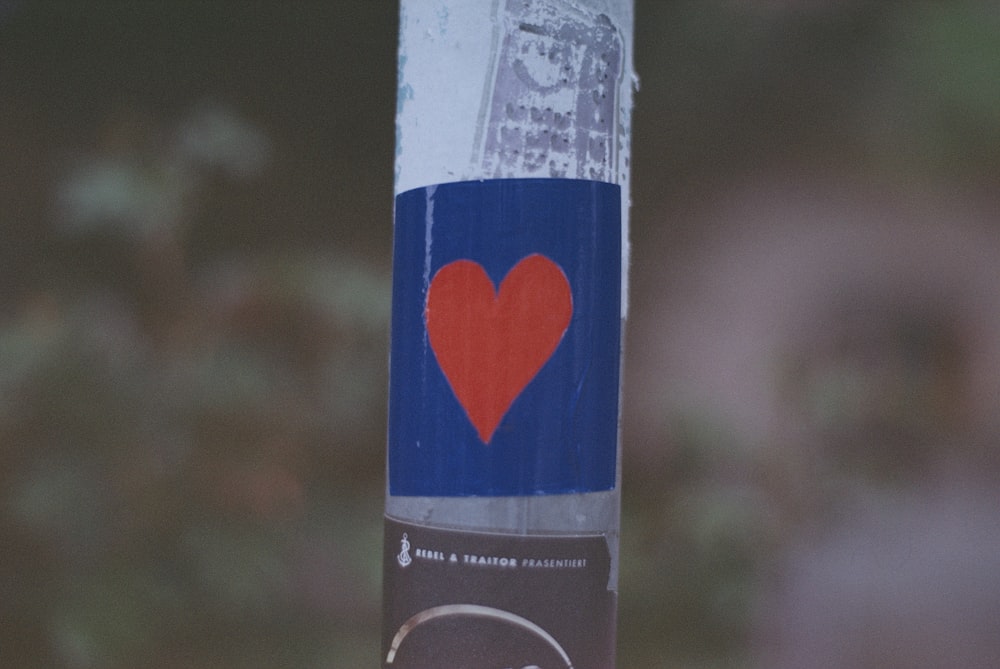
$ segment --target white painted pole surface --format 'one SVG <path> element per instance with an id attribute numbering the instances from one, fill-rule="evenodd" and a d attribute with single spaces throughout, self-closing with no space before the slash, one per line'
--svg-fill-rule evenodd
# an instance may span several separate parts
<path id="1" fill-rule="evenodd" d="M 426 219 L 432 219 L 434 190 L 438 185 L 489 180 L 572 180 L 612 184 L 620 188 L 620 316 L 623 323 L 627 309 L 629 170 L 632 97 L 635 80 L 632 67 L 633 0 L 401 0 L 399 74 L 396 138 L 395 195 L 428 188 Z M 386 589 L 406 589 L 405 576 L 424 560 L 461 561 L 463 557 L 416 544 L 413 526 L 448 532 L 474 532 L 527 537 L 599 537 L 606 546 L 610 561 L 606 589 L 617 592 L 619 512 L 620 448 L 616 440 L 613 488 L 556 494 L 500 495 L 480 494 L 401 494 L 388 485 L 386 503 L 387 522 L 409 523 L 410 531 L 386 529 Z M 385 636 L 394 640 L 383 666 L 421 666 L 403 662 L 408 628 L 398 630 L 387 623 Z M 474 603 L 438 602 L 433 610 L 459 610 Z M 387 609 L 397 605 L 388 601 L 404 595 L 386 591 Z M 577 669 L 596 666 L 574 657 Z M 601 660 L 601 669 L 613 667 L 613 658 Z M 393 477 L 393 446 L 390 442 L 390 481 Z M 524 557 L 515 567 L 536 565 Z M 392 378 L 390 384 L 408 384 L 408 379 Z M 427 223 L 428 258 L 432 223 Z M 394 304 L 394 330 L 400 325 Z M 397 211 L 397 246 L 401 222 Z M 617 413 L 618 387 L 613 390 Z"/>
<path id="2" fill-rule="evenodd" d="M 549 2 L 513 2 L 506 0 L 401 0 L 394 193 L 398 194 L 417 187 L 453 181 L 505 177 L 564 177 L 600 180 L 620 185 L 622 189 L 623 266 L 627 269 L 629 188 L 633 91 L 638 81 L 633 68 L 634 0 L 553 0 Z M 544 23 L 555 15 L 587 26 L 606 16 L 621 45 L 621 70 L 602 87 L 583 92 L 578 86 L 558 86 L 565 70 L 579 64 L 570 59 L 550 60 L 547 53 L 502 53 L 503 38 L 518 35 L 517 25 L 531 19 Z M 603 161 L 582 149 L 577 141 L 549 157 L 557 161 L 551 167 L 546 159 L 534 160 L 514 141 L 503 142 L 503 131 L 556 129 L 575 111 L 607 114 L 606 130 L 594 132 L 592 124 L 578 117 L 569 121 L 575 140 L 608 139 L 608 160 Z M 498 72 L 532 80 L 539 85 L 497 89 Z M 598 99 L 591 109 L 579 109 L 578 97 L 587 91 Z M 523 104 L 528 114 L 522 119 L 507 114 L 507 105 L 518 112 Z M 627 296 L 627 272 L 623 271 L 623 297 Z"/>

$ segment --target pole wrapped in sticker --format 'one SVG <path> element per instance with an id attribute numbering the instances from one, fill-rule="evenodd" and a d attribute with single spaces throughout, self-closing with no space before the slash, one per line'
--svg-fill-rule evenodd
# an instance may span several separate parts
<path id="1" fill-rule="evenodd" d="M 614 666 L 620 466 L 619 409 L 622 328 L 626 307 L 628 176 L 632 86 L 632 0 L 405 0 L 401 1 L 385 546 L 383 667 L 444 666 L 560 666 L 606 669 Z"/>

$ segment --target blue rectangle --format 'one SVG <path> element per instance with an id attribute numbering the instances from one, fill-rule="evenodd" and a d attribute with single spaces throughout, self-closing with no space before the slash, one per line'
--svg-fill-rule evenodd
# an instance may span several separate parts
<path id="1" fill-rule="evenodd" d="M 613 489 L 616 478 L 621 317 L 621 194 L 617 184 L 571 179 L 499 179 L 450 183 L 407 191 L 396 197 L 388 442 L 390 494 L 397 495 L 442 496 L 505 496 L 585 492 Z"/>

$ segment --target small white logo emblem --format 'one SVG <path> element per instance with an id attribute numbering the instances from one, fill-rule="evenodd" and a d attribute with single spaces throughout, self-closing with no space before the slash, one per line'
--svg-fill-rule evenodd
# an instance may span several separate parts
<path id="1" fill-rule="evenodd" d="M 409 553 L 411 546 L 410 542 L 408 540 L 408 535 L 404 533 L 401 540 L 401 551 L 397 556 L 397 560 L 401 567 L 406 567 L 410 565 L 412 561 L 412 559 Z"/>

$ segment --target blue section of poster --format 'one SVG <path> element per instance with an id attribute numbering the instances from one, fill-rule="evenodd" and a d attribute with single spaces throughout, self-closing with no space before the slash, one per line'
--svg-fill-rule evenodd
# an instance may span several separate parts
<path id="1" fill-rule="evenodd" d="M 449 183 L 408 191 L 396 197 L 388 441 L 390 494 L 417 496 L 506 496 L 606 491 L 615 487 L 621 326 L 621 198 L 619 186 L 601 182 L 565 179 L 500 179 Z"/>

